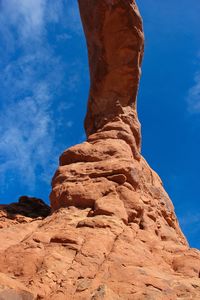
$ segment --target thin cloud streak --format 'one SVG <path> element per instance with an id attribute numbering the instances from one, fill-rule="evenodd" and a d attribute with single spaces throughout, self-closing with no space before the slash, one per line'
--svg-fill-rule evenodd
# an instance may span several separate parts
<path id="1" fill-rule="evenodd" d="M 66 32 L 65 37 L 70 36 L 70 31 L 79 34 L 80 28 L 78 17 L 75 12 L 75 8 L 74 1 L 68 4 L 66 0 L 58 2 L 50 2 L 46 0 L 9 0 L 2 3 L 0 18 L 0 42 L 4 47 L 4 51 L 0 51 L 2 55 L 4 64 L 0 63 L 1 72 L 0 77 L 1 100 L 0 105 L 0 120 L 1 124 L 0 133 L 0 184 L 6 189 L 9 182 L 17 181 L 32 190 L 34 190 L 37 179 L 42 180 L 49 183 L 52 175 L 52 170 L 55 169 L 55 160 L 58 151 L 55 140 L 56 136 L 56 130 L 60 125 L 54 115 L 55 113 L 52 107 L 64 79 L 64 71 L 60 59 L 54 52 L 53 47 L 49 45 L 47 34 L 47 25 L 62 22 Z M 78 78 L 74 77 L 67 83 L 71 89 L 76 87 Z M 67 14 L 73 13 L 71 20 L 64 15 L 68 5 Z M 66 123 L 66 128 L 73 126 L 73 122 L 69 119 Z"/>
<path id="2" fill-rule="evenodd" d="M 200 72 L 197 72 L 194 79 L 194 84 L 190 89 L 188 93 L 187 101 L 188 105 L 188 109 L 190 113 L 200 113 Z"/>
<path id="3" fill-rule="evenodd" d="M 188 214 L 184 216 L 183 215 L 180 219 L 181 224 L 184 226 L 193 225 L 195 224 L 200 226 L 200 213 L 195 213 L 197 214 Z"/>

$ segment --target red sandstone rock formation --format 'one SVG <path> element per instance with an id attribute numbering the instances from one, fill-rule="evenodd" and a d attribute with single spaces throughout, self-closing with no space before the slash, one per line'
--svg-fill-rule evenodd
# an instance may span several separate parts
<path id="1" fill-rule="evenodd" d="M 87 114 L 85 124 L 87 135 L 87 141 L 66 150 L 60 157 L 60 166 L 55 175 L 52 182 L 51 202 L 53 214 L 42 220 L 37 218 L 26 224 L 11 224 L 0 231 L 1 240 L 10 239 L 1 246 L 0 265 L 0 299 L 88 299 L 123 300 L 163 299 L 200 299 L 200 252 L 194 249 L 190 249 L 177 221 L 172 203 L 164 189 L 160 179 L 140 154 L 140 128 L 136 108 L 136 99 L 140 75 L 140 69 L 143 52 L 143 34 L 141 17 L 134 1 L 130 0 L 79 0 L 80 10 L 88 46 L 91 82 Z"/>

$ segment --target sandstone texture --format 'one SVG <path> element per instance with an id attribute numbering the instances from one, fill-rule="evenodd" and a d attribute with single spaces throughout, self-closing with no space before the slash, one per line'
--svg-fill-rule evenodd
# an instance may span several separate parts
<path id="1" fill-rule="evenodd" d="M 85 126 L 88 141 L 68 149 L 61 155 L 59 166 L 52 180 L 52 191 L 50 195 L 52 213 L 49 215 L 49 209 L 41 200 L 36 202 L 22 196 L 19 205 L 11 205 L 12 218 L 8 206 L 0 206 L 0 237 L 1 241 L 0 254 L 0 299 L 42 299 L 51 300 L 55 299 L 106 300 L 153 300 L 200 299 L 200 251 L 190 248 L 179 226 L 172 202 L 163 187 L 161 179 L 150 167 L 140 153 L 141 143 L 140 124 L 137 117 L 136 99 L 139 83 L 144 45 L 144 38 L 141 17 L 135 2 L 131 0 L 79 0 L 80 11 L 87 42 L 90 68 L 91 84 Z M 33 202 L 39 205 L 36 210 Z"/>
<path id="2" fill-rule="evenodd" d="M 17 203 L 12 203 L 8 205 L 0 205 L 0 228 L 8 227 L 11 225 L 22 223 L 27 223 L 32 222 L 33 219 L 40 219 L 49 215 L 51 211 L 51 208 L 46 204 L 45 204 L 43 200 L 34 197 L 22 196 L 21 196 L 18 201 Z"/>

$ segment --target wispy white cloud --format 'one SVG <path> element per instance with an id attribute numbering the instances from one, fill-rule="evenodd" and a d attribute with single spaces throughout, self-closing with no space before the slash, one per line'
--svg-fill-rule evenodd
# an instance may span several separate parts
<path id="1" fill-rule="evenodd" d="M 46 4 L 46 0 L 38 0 L 34 1 L 30 0 L 9 0 L 4 2 L 3 0 L 0 15 L 0 27 L 1 39 L 4 39 L 4 43 L 6 47 L 9 52 L 15 52 L 17 49 L 30 46 L 33 47 L 35 43 L 40 43 L 42 37 L 45 33 L 45 18 Z"/>
<path id="2" fill-rule="evenodd" d="M 73 37 L 71 35 L 67 33 L 62 33 L 64 34 L 58 34 L 57 36 L 57 40 L 59 41 L 68 40 L 69 40 Z"/>
<path id="3" fill-rule="evenodd" d="M 188 93 L 187 99 L 188 109 L 190 113 L 200 113 L 200 72 L 195 73 L 194 84 L 190 89 Z"/>
<path id="4" fill-rule="evenodd" d="M 0 151 L 1 157 L 5 161 L 1 165 L 0 169 L 3 174 L 13 169 L 20 175 L 25 184 L 34 188 L 35 176 L 37 167 L 41 167 L 44 174 L 45 170 L 45 165 L 48 164 L 51 159 L 51 150 L 53 150 L 53 140 L 52 138 L 54 134 L 52 121 L 48 112 L 48 105 L 43 105 L 43 109 L 39 108 L 39 99 L 44 95 L 47 101 L 48 95 L 46 89 L 46 84 L 40 82 L 40 86 L 36 89 L 35 94 L 31 97 L 27 97 L 18 102 L 11 104 L 7 109 L 3 110 L 3 115 L 0 115 L 0 118 L 3 125 L 1 129 Z M 4 176 L 0 177 L 3 179 Z"/>
<path id="5" fill-rule="evenodd" d="M 24 184 L 33 189 L 36 179 L 37 168 L 41 170 L 38 175 L 41 181 L 43 175 L 45 178 L 56 153 L 56 149 L 54 144 L 55 134 L 55 126 L 53 117 L 52 119 L 51 107 L 53 99 L 51 91 L 52 89 L 52 82 L 50 78 L 44 78 L 38 81 L 36 80 L 37 71 L 36 74 L 31 73 L 32 70 L 25 68 L 25 74 L 30 73 L 32 74 L 25 79 L 24 77 L 24 73 L 20 75 L 23 77 L 22 83 L 23 89 L 21 95 L 19 92 L 21 86 L 18 81 L 15 86 L 13 82 L 14 78 L 12 72 L 9 75 L 9 84 L 13 83 L 14 87 L 12 90 L 8 101 L 4 104 L 0 114 L 1 125 L 0 134 L 0 151 L 1 163 L 0 167 L 1 177 L 1 181 L 5 180 L 5 176 L 10 171 L 15 170 L 16 175 L 20 177 Z"/>
<path id="6" fill-rule="evenodd" d="M 190 225 L 194 226 L 196 223 L 199 227 L 200 225 L 200 213 L 189 213 L 181 217 L 180 218 L 180 222 L 183 226 L 187 226 L 186 227 Z"/>
<path id="7" fill-rule="evenodd" d="M 40 180 L 49 181 L 52 174 L 52 168 L 55 168 L 55 162 L 58 150 L 56 144 L 56 128 L 60 126 L 59 121 L 55 119 L 54 114 L 53 105 L 63 81 L 64 75 L 64 71 L 60 59 L 54 52 L 53 47 L 49 45 L 47 34 L 47 26 L 61 21 L 66 30 L 65 34 L 58 35 L 58 39 L 69 39 L 72 31 L 79 35 L 80 28 L 79 15 L 73 0 L 69 3 L 65 0 L 56 1 L 40 0 L 10 0 L 1 2 L 0 21 L 0 42 L 3 46 L 0 54 L 2 54 L 3 60 L 0 64 L 0 87 L 1 91 L 0 96 L 0 120 L 1 124 L 0 131 L 0 184 L 5 187 L 8 180 L 19 180 L 33 190 L 36 180 L 36 176 L 40 176 Z M 70 89 L 74 89 L 78 79 L 74 74 L 67 83 Z M 70 120 L 66 120 L 66 128 L 72 127 L 74 123 Z M 73 104 L 67 103 L 63 107 L 67 109 Z M 62 105 L 62 100 L 58 107 L 58 114 L 59 109 Z"/>
<path id="8" fill-rule="evenodd" d="M 193 77 L 193 83 L 191 87 L 188 91 L 188 93 L 186 99 L 188 107 L 188 111 L 192 114 L 199 114 L 200 112 L 200 51 L 195 58 L 196 71 Z"/>

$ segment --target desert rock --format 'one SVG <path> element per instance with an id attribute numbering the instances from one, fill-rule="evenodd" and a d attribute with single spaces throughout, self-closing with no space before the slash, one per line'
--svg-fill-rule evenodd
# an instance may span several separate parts
<path id="1" fill-rule="evenodd" d="M 64 151 L 60 158 L 59 167 L 52 180 L 52 191 L 50 197 L 52 214 L 49 214 L 49 209 L 42 204 L 37 209 L 38 215 L 30 215 L 31 207 L 23 218 L 28 218 L 27 222 L 20 222 L 20 218 L 10 222 L 5 207 L 1 207 L 0 216 L 4 214 L 4 225 L 0 231 L 0 237 L 4 244 L 0 249 L 0 299 L 42 299 L 51 300 L 55 299 L 106 300 L 142 300 L 153 299 L 157 300 L 200 299 L 200 251 L 190 248 L 181 230 L 171 201 L 163 186 L 161 179 L 150 167 L 140 153 L 141 143 L 140 124 L 138 120 L 136 102 L 144 44 L 142 20 L 135 2 L 131 0 L 79 0 L 80 11 L 87 42 L 90 68 L 91 84 L 85 125 L 87 141 Z"/>

